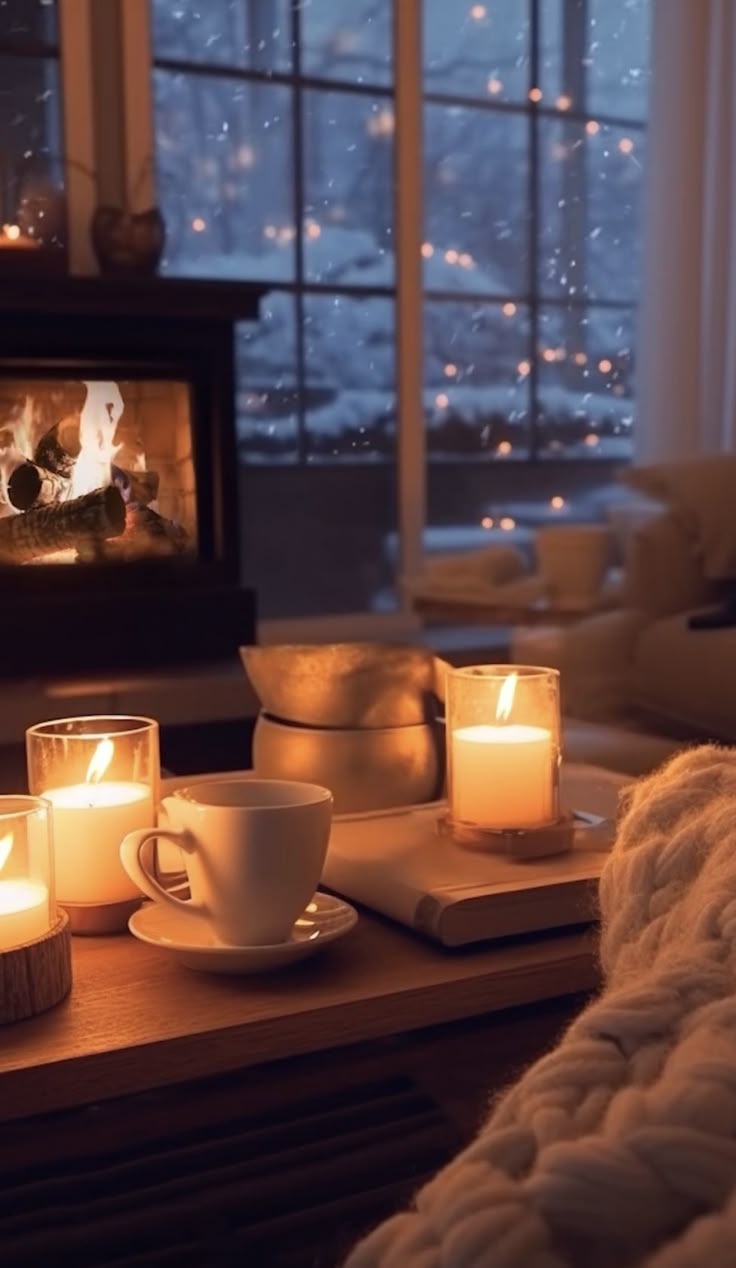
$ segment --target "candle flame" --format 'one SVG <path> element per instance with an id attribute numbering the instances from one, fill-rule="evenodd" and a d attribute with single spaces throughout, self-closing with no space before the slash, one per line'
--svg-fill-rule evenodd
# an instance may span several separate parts
<path id="1" fill-rule="evenodd" d="M 98 783 L 106 773 L 114 755 L 114 742 L 107 736 L 100 741 L 89 763 L 86 775 L 86 783 Z"/>
<path id="2" fill-rule="evenodd" d="M 505 722 L 509 719 L 513 705 L 517 681 L 519 676 L 517 672 L 513 672 L 505 678 L 500 690 L 496 710 L 496 720 Z"/>
<path id="3" fill-rule="evenodd" d="M 13 833 L 8 833 L 0 839 L 0 872 L 3 869 L 8 859 L 13 846 L 14 838 Z"/>

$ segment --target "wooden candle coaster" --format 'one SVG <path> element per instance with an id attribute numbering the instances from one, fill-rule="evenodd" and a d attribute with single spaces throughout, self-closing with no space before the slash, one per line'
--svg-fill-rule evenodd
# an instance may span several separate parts
<path id="1" fill-rule="evenodd" d="M 0 1024 L 17 1021 L 43 1012 L 60 1002 L 69 992 L 71 985 L 71 940 L 68 915 L 59 909 L 57 921 L 45 935 L 18 947 L 0 952 Z"/>
<path id="2" fill-rule="evenodd" d="M 455 822 L 447 816 L 441 816 L 438 821 L 439 831 L 450 835 L 458 844 L 468 848 L 502 854 L 518 860 L 533 859 L 566 852 L 572 848 L 574 837 L 574 819 L 572 815 L 566 815 L 551 824 L 531 829 L 491 830 Z"/>

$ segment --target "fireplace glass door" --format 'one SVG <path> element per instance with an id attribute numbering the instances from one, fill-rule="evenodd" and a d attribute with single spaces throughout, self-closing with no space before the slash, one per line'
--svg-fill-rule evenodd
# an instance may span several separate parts
<path id="1" fill-rule="evenodd" d="M 13 374 L 0 378 L 0 565 L 114 563 L 139 562 L 178 556 L 197 557 L 198 533 L 192 418 L 191 385 L 183 380 L 148 378 L 59 378 Z"/>

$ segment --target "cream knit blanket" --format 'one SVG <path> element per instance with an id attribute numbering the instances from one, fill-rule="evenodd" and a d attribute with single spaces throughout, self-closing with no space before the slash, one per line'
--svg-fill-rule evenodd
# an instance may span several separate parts
<path id="1" fill-rule="evenodd" d="M 708 746 L 675 756 L 664 768 L 626 790 L 616 843 L 601 879 L 603 992 L 573 1024 L 556 1049 L 539 1061 L 498 1102 L 475 1140 L 417 1194 L 413 1208 L 386 1221 L 352 1251 L 346 1268 L 573 1268 L 735 1268 L 736 1248 L 736 751 Z"/>

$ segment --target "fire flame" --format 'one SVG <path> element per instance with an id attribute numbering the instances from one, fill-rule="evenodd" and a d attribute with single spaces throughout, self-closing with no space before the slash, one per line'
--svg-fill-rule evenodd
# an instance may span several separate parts
<path id="1" fill-rule="evenodd" d="M 3 869 L 9 857 L 13 846 L 14 838 L 13 833 L 8 833 L 0 839 L 0 872 Z"/>
<path id="2" fill-rule="evenodd" d="M 107 736 L 99 742 L 88 765 L 86 776 L 86 783 L 99 783 L 107 771 L 114 755 L 114 742 Z"/>
<path id="3" fill-rule="evenodd" d="M 120 447 L 113 442 L 119 419 L 123 412 L 124 404 L 118 383 L 101 381 L 85 381 L 87 396 L 81 411 L 79 435 L 81 450 L 74 466 L 70 496 L 75 497 L 108 485 L 111 479 L 111 466 Z"/>
<path id="4" fill-rule="evenodd" d="M 496 710 L 496 721 L 507 722 L 510 716 L 514 700 L 517 680 L 519 676 L 517 672 L 513 672 L 505 678 L 500 690 Z"/>

